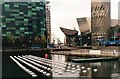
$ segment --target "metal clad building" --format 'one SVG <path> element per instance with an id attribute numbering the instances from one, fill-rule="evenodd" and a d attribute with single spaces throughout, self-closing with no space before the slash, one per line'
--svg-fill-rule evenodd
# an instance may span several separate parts
<path id="1" fill-rule="evenodd" d="M 83 34 L 83 33 L 86 34 L 91 32 L 91 18 L 89 17 L 85 17 L 81 18 L 77 18 L 77 20 L 80 32 Z"/>
<path id="2" fill-rule="evenodd" d="M 77 18 L 77 22 L 78 22 L 79 29 L 81 33 L 80 37 L 82 37 L 78 39 L 81 41 L 82 41 L 81 44 L 82 45 L 86 45 L 84 44 L 89 45 L 91 45 L 91 18 L 89 17 L 85 17 L 81 18 Z"/>
<path id="3" fill-rule="evenodd" d="M 111 23 L 110 20 L 110 0 L 92 0 L 91 5 L 91 24 L 92 38 L 92 45 L 98 45 L 98 41 L 101 40 L 108 40 L 109 38 L 109 31 Z"/>

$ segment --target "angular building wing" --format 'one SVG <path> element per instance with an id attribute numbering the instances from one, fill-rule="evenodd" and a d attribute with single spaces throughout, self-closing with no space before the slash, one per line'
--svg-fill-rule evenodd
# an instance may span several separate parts
<path id="1" fill-rule="evenodd" d="M 65 42 L 66 40 L 65 45 L 70 46 L 75 46 L 76 44 L 76 38 L 78 34 L 78 31 L 77 30 L 73 30 L 60 27 L 61 31 L 65 34 L 65 39 L 66 37 Z"/>
<path id="2" fill-rule="evenodd" d="M 78 31 L 77 30 L 73 30 L 60 27 L 61 31 L 66 35 L 69 36 L 73 36 L 78 34 Z"/>
<path id="3" fill-rule="evenodd" d="M 85 18 L 77 18 L 77 20 L 79 27 L 81 33 L 86 33 L 84 34 L 91 32 L 91 18 L 87 17 L 83 17 Z"/>
<path id="4" fill-rule="evenodd" d="M 81 36 L 80 40 L 81 38 L 80 42 L 81 40 L 81 45 L 91 45 L 91 18 L 89 17 L 84 17 L 82 18 L 77 18 L 78 26 L 79 24 L 79 29 L 81 33 L 80 37 Z"/>

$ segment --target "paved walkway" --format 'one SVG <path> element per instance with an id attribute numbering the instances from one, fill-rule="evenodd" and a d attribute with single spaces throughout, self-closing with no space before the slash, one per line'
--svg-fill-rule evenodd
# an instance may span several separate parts
<path id="1" fill-rule="evenodd" d="M 65 51 L 55 51 L 50 53 L 54 54 L 67 55 L 80 56 L 84 56 L 97 57 L 120 57 L 120 52 L 119 52 L 116 50 L 95 50 L 83 49 L 79 49 L 79 50 Z"/>

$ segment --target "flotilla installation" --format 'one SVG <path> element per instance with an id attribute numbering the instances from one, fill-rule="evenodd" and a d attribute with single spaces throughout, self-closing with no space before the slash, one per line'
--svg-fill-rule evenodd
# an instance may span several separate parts
<path id="1" fill-rule="evenodd" d="M 44 75 L 48 77 L 51 76 L 52 76 L 53 73 L 58 73 L 58 75 L 62 75 L 66 73 L 69 73 L 74 74 L 75 72 L 79 72 L 86 73 L 92 69 L 90 67 L 86 68 L 84 67 L 86 66 L 75 65 L 77 64 L 71 63 L 66 63 L 56 62 L 52 60 L 48 59 L 35 56 L 31 55 L 23 55 L 21 56 L 10 56 L 11 59 L 21 68 L 26 72 L 32 76 L 33 77 L 37 77 L 38 75 L 34 72 L 32 70 L 33 68 L 36 72 L 40 72 L 39 73 Z M 99 71 L 97 69 L 93 69 L 94 73 L 95 72 Z M 21 64 L 25 63 L 24 64 L 28 66 L 26 67 L 23 65 Z M 20 63 L 21 61 L 22 63 Z"/>

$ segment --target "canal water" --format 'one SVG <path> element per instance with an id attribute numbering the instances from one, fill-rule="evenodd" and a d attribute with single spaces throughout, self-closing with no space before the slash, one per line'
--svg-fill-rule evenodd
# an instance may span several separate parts
<path id="1" fill-rule="evenodd" d="M 120 61 L 110 61 L 94 62 L 88 62 L 76 63 L 72 62 L 72 59 L 75 58 L 81 58 L 79 57 L 69 56 L 61 55 L 49 54 L 48 58 L 49 56 L 49 60 L 50 59 L 57 62 L 65 63 L 69 63 L 73 64 L 78 65 L 82 68 L 81 69 L 80 71 L 76 71 L 75 73 L 65 73 L 64 75 L 64 73 L 61 75 L 59 75 L 55 73 L 52 74 L 52 78 L 51 76 L 50 79 L 60 79 L 58 78 L 64 79 L 68 78 L 73 79 L 120 79 Z M 3 74 L 3 79 L 17 79 L 15 78 L 24 79 L 30 79 L 31 76 L 25 72 L 19 67 L 17 66 L 15 62 L 12 61 L 9 57 L 10 56 L 7 56 L 3 57 L 3 71 L 2 76 Z M 48 77 L 43 77 L 44 79 L 48 78 L 49 79 Z M 37 77 L 36 79 L 42 79 L 38 77 Z M 40 56 L 43 57 L 45 56 Z M 53 68 L 54 70 L 54 67 Z"/>
<path id="2" fill-rule="evenodd" d="M 79 63 L 75 63 L 71 61 L 73 58 L 81 58 L 79 57 L 73 57 L 61 55 L 52 55 L 52 60 L 65 63 L 66 62 L 73 63 L 79 65 L 81 66 L 79 67 L 85 67 L 83 69 L 79 71 L 80 72 L 73 75 L 74 74 L 67 74 L 64 76 L 69 77 L 75 77 L 77 79 L 77 78 L 80 79 L 78 78 L 91 79 L 120 79 L 120 61 L 108 61 L 102 62 L 104 61 L 100 62 L 84 62 L 80 63 L 79 61 Z M 86 72 L 83 71 L 86 70 Z"/>

